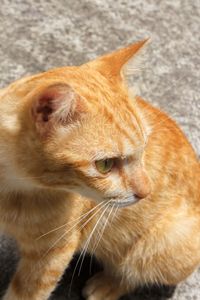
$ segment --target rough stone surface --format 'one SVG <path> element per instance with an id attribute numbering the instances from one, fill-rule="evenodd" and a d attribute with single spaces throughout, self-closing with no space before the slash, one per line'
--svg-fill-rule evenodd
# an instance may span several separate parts
<path id="1" fill-rule="evenodd" d="M 200 46 L 200 0 L 167 0 L 163 1 L 155 0 L 62 0 L 58 1 L 52 0 L 1 0 L 0 9 L 0 71 L 1 77 L 0 86 L 2 87 L 16 79 L 28 74 L 32 74 L 58 66 L 80 64 L 101 54 L 111 51 L 145 37 L 151 37 L 152 41 L 147 56 L 144 69 L 136 76 L 131 81 L 139 87 L 140 94 L 149 101 L 166 111 L 177 120 L 196 150 L 200 155 L 200 101 L 199 96 L 200 58 L 199 54 Z M 151 299 L 196 300 L 200 299 L 200 272 L 196 271 L 186 282 L 179 285 L 172 297 L 165 288 L 140 291 L 127 299 Z M 0 281 L 1 291 L 5 287 L 17 258 L 14 243 L 2 236 L 0 243 Z M 68 297 L 68 293 L 65 287 L 67 280 L 62 283 L 54 296 L 52 300 L 80 299 L 80 289 L 84 276 L 80 279 L 75 279 L 76 284 L 72 289 L 72 294 Z M 64 278 L 70 278 L 70 269 Z M 85 271 L 86 275 L 87 264 L 85 264 Z"/>

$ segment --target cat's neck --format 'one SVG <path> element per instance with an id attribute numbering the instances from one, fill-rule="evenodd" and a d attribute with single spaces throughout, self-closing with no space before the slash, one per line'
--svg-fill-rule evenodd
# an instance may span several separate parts
<path id="1" fill-rule="evenodd" d="M 66 200 L 71 198 L 71 194 L 69 193 L 51 189 L 34 188 L 36 189 L 24 190 L 13 190 L 11 189 L 10 191 L 4 190 L 1 189 L 0 198 L 0 206 L 6 205 L 6 206 L 19 205 L 24 208 L 28 207 L 30 208 L 36 206 L 38 207 L 43 206 L 48 204 L 49 206 L 53 205 L 55 206 L 59 201 Z"/>
<path id="2" fill-rule="evenodd" d="M 27 219 L 28 223 L 33 217 L 33 220 L 36 216 L 38 220 L 42 216 L 43 219 L 45 219 L 45 215 L 53 215 L 57 210 L 62 211 L 68 212 L 72 209 L 73 205 L 72 198 L 75 196 L 69 193 L 51 190 L 45 189 L 38 189 L 30 192 L 24 191 L 15 191 L 1 193 L 0 200 L 0 223 L 5 224 L 11 223 L 15 223 L 17 224 L 23 220 L 23 219 Z"/>

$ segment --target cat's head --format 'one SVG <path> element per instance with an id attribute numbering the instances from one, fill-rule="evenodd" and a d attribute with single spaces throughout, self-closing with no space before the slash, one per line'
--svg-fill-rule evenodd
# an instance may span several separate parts
<path id="1" fill-rule="evenodd" d="M 140 198 L 146 197 L 150 191 L 150 187 L 143 163 L 143 156 L 147 135 L 145 124 L 137 108 L 136 100 L 128 94 L 124 78 L 130 59 L 134 62 L 134 58 L 146 42 L 143 41 L 78 67 L 69 67 L 52 70 L 32 79 L 30 91 L 26 94 L 20 118 L 23 125 L 19 139 L 19 147 L 24 156 L 19 154 L 18 165 L 23 167 L 30 178 L 39 185 L 49 188 L 76 192 L 99 201 L 112 201 L 124 206 L 133 203 Z"/>

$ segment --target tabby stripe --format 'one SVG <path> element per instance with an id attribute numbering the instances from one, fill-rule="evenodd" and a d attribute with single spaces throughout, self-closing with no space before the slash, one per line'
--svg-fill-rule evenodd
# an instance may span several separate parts
<path id="1" fill-rule="evenodd" d="M 47 282 L 42 282 L 34 281 L 30 284 L 32 284 L 30 298 L 31 300 L 33 297 L 33 289 L 37 295 L 38 290 L 43 290 L 51 288 L 55 286 L 59 279 L 58 277 L 51 280 L 50 280 Z M 13 279 L 12 286 L 12 290 L 17 296 L 21 296 L 25 294 L 27 294 L 28 296 L 29 292 L 27 290 L 25 293 L 24 289 L 26 288 L 24 280 L 23 282 L 19 276 L 17 276 Z M 61 275 L 59 272 L 59 276 Z M 33 287 L 34 285 L 34 289 Z"/>
<path id="2" fill-rule="evenodd" d="M 69 251 L 74 248 L 74 243 L 69 243 L 71 244 L 66 244 L 63 246 L 56 246 L 48 251 L 47 255 L 52 254 L 50 253 L 57 254 L 64 252 L 62 253 Z M 45 252 L 45 249 L 44 251 L 41 255 L 41 252 L 31 251 L 28 252 L 24 251 L 21 252 L 22 257 L 24 257 L 24 259 L 33 260 L 34 260 L 38 261 L 42 256 Z"/>
<path id="3" fill-rule="evenodd" d="M 122 168 L 119 168 L 118 170 L 122 183 L 125 188 L 127 188 L 127 184 L 126 182 L 127 180 L 126 175 Z M 120 138 L 118 141 L 118 146 L 120 153 L 124 153 L 124 149 L 123 144 Z"/>
<path id="4" fill-rule="evenodd" d="M 119 131 L 120 132 L 128 139 L 131 144 L 135 146 L 135 142 L 136 142 L 130 135 L 126 129 L 121 127 L 117 121 L 113 119 L 115 118 L 114 117 L 110 111 L 104 106 L 105 112 L 107 115 L 107 116 L 114 124 Z"/>
<path id="5" fill-rule="evenodd" d="M 137 131 L 140 132 L 144 140 L 145 140 L 144 129 L 143 130 L 141 119 L 140 121 L 137 114 L 137 110 L 135 114 L 135 112 L 131 106 L 127 103 L 126 102 L 126 106 L 131 116 L 131 120 L 133 123 L 133 120 L 136 120 L 136 122 L 134 122 L 135 128 L 136 126 L 139 130 Z"/>

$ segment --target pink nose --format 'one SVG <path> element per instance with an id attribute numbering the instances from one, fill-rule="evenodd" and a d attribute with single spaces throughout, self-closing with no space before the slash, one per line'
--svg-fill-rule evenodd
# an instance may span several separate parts
<path id="1" fill-rule="evenodd" d="M 150 194 L 151 190 L 150 182 L 148 177 L 146 173 L 143 169 L 142 167 L 138 167 L 134 172 L 133 178 L 131 181 L 131 186 L 133 190 L 134 195 L 139 198 L 141 199 L 145 198 Z"/>

